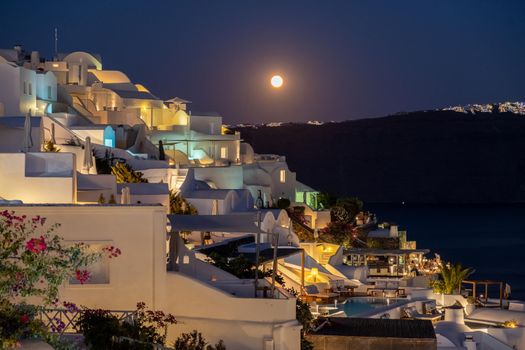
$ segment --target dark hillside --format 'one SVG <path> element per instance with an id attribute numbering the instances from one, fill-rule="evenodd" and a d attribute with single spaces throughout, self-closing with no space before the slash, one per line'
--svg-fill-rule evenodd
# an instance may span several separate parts
<path id="1" fill-rule="evenodd" d="M 326 124 L 319 126 L 303 124 L 288 124 L 278 127 L 239 128 L 243 139 L 252 144 L 257 153 L 275 153 L 285 155 L 292 170 L 297 172 L 299 180 L 317 189 L 340 195 L 355 195 L 369 202 L 467 203 L 525 202 L 525 117 L 508 113 L 485 113 L 473 115 L 448 111 L 430 112 L 417 112 L 380 118 Z"/>

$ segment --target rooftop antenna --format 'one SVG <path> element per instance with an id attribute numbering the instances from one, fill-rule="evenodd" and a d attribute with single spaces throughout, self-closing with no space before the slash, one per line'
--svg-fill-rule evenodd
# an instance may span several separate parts
<path id="1" fill-rule="evenodd" d="M 58 59 L 58 30 L 55 26 L 54 33 L 54 45 L 55 59 Z"/>

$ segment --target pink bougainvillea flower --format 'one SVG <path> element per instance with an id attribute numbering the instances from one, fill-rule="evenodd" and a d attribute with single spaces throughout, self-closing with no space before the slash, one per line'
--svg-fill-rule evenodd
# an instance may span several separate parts
<path id="1" fill-rule="evenodd" d="M 108 254 L 108 258 L 115 258 L 121 255 L 121 251 L 120 249 L 113 246 L 107 246 L 102 249 L 104 252 Z"/>
<path id="2" fill-rule="evenodd" d="M 46 250 L 47 248 L 47 244 L 44 237 L 40 235 L 40 238 L 33 238 L 29 240 L 26 244 L 26 250 L 36 254 L 40 253 Z"/>
<path id="3" fill-rule="evenodd" d="M 24 314 L 20 316 L 20 321 L 22 324 L 26 324 L 29 323 L 30 319 L 28 315 L 26 314 Z"/>
<path id="4" fill-rule="evenodd" d="M 77 268 L 76 273 L 76 279 L 82 284 L 83 284 L 89 280 L 90 276 L 90 275 L 89 271 L 85 270 L 78 270 Z"/>

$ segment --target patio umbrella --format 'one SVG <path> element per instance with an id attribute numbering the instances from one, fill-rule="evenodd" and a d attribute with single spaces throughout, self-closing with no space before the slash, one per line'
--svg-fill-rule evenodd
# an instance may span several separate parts
<path id="1" fill-rule="evenodd" d="M 159 141 L 159 147 L 158 145 L 159 151 L 159 160 L 166 160 L 165 153 L 163 145 L 163 142 L 161 141 Z"/>
<path id="2" fill-rule="evenodd" d="M 121 191 L 121 204 L 131 204 L 130 189 L 129 187 L 123 187 Z"/>
<path id="3" fill-rule="evenodd" d="M 33 142 L 31 132 L 32 128 L 31 121 L 31 109 L 29 109 L 25 116 L 24 129 L 23 151 L 24 152 L 29 152 L 30 150 L 33 146 Z"/>
<path id="4" fill-rule="evenodd" d="M 83 165 L 89 175 L 89 169 L 93 167 L 92 150 L 91 141 L 89 136 L 85 138 L 84 151 L 84 160 Z"/>
<path id="5" fill-rule="evenodd" d="M 55 133 L 55 125 L 53 122 L 51 125 L 51 132 L 50 141 L 54 144 L 56 144 Z"/>

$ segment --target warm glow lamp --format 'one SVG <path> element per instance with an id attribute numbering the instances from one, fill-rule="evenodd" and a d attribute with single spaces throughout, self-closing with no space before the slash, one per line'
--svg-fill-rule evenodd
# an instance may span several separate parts
<path id="1" fill-rule="evenodd" d="M 318 268 L 314 268 L 316 267 L 312 268 L 310 273 L 315 283 L 318 275 Z"/>

